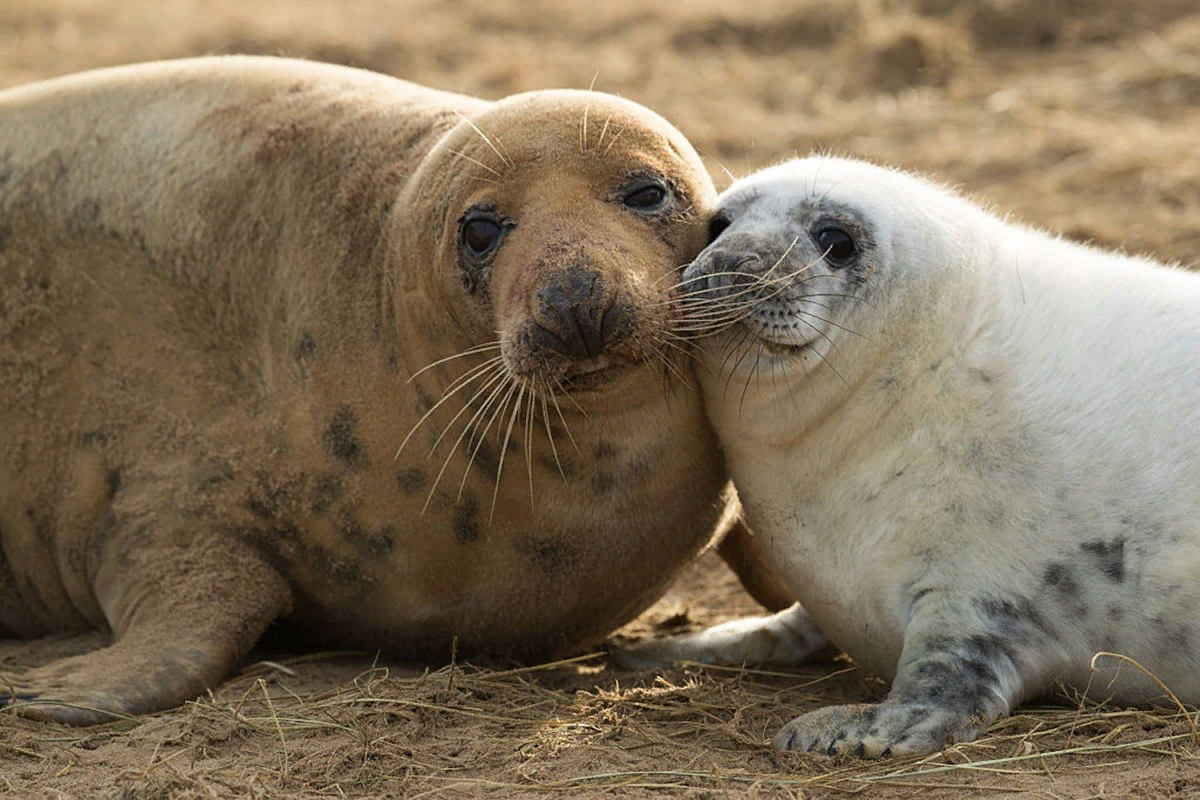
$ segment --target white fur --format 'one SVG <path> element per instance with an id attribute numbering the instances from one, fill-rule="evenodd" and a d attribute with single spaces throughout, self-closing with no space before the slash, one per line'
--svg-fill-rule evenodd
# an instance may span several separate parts
<path id="1" fill-rule="evenodd" d="M 1200 275 L 1085 247 L 1001 220 L 925 180 L 860 162 L 813 157 L 777 166 L 736 182 L 720 199 L 733 224 L 708 250 L 733 242 L 801 239 L 789 257 L 820 257 L 798 221 L 821 209 L 854 210 L 876 239 L 870 270 L 861 286 L 843 289 L 854 297 L 828 298 L 809 349 L 798 354 L 729 355 L 738 338 L 729 334 L 704 340 L 709 369 L 702 379 L 708 413 L 723 443 L 748 520 L 791 589 L 826 635 L 866 668 L 895 681 L 892 694 L 881 707 L 836 707 L 791 722 L 777 741 L 778 746 L 873 755 L 934 750 L 950 738 L 971 738 L 1014 705 L 1052 688 L 1055 681 L 1122 703 L 1162 701 L 1161 688 L 1129 664 L 1104 656 L 1089 670 L 1095 652 L 1122 652 L 1150 670 L 1187 704 L 1200 703 L 1200 384 Z M 957 674 L 974 660 L 988 670 L 987 687 L 965 691 L 983 718 L 969 724 L 949 700 L 913 699 L 912 674 Z M 818 264 L 805 273 L 818 288 L 840 277 Z M 664 657 L 695 657 L 684 640 L 660 646 Z M 738 648 L 727 641 L 722 660 L 740 661 Z M 688 273 L 703 273 L 707 250 Z M 792 608 L 790 626 L 804 630 Z"/>

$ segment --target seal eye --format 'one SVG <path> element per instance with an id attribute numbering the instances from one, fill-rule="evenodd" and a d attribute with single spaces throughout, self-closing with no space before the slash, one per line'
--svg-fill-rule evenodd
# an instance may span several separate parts
<path id="1" fill-rule="evenodd" d="M 464 251 L 470 258 L 477 260 L 485 258 L 495 250 L 503 236 L 505 230 L 496 220 L 485 217 L 477 217 L 464 220 L 461 229 L 461 241 Z"/>
<path id="2" fill-rule="evenodd" d="M 710 220 L 708 228 L 708 244 L 712 244 L 724 231 L 730 227 L 731 221 L 723 214 L 718 213 Z"/>
<path id="3" fill-rule="evenodd" d="M 858 255 L 858 248 L 854 239 L 850 234 L 840 227 L 836 226 L 826 226 L 816 231 L 813 235 L 813 240 L 821 251 L 826 262 L 831 269 L 840 269 L 850 265 Z"/>
<path id="4" fill-rule="evenodd" d="M 668 189 L 659 181 L 655 179 L 638 180 L 628 188 L 621 198 L 624 205 L 632 210 L 645 213 L 657 211 L 665 204 L 669 197 Z"/>

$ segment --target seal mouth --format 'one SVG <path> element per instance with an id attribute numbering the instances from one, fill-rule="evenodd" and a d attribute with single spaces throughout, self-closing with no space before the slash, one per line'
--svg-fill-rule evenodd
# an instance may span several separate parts
<path id="1" fill-rule="evenodd" d="M 764 328 L 753 320 L 744 320 L 731 327 L 727 335 L 734 338 L 742 338 L 744 332 L 750 334 L 755 342 L 767 353 L 780 357 L 797 356 L 811 349 L 814 345 L 816 339 L 811 339 L 798 343 L 791 341 L 782 341 L 772 335 L 772 331 Z"/>
<path id="2" fill-rule="evenodd" d="M 773 355 L 790 356 L 798 355 L 811 348 L 813 342 L 809 341 L 799 344 L 787 342 L 780 342 L 769 338 L 760 334 L 758 340 L 765 350 Z"/>
<path id="3" fill-rule="evenodd" d="M 603 354 L 594 358 L 576 362 L 564 375 L 560 380 L 560 386 L 569 391 L 590 391 L 602 388 L 637 366 L 637 362 L 632 362 L 606 354 Z"/>

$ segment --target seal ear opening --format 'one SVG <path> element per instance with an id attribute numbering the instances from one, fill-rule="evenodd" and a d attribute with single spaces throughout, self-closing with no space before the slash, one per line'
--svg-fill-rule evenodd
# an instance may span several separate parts
<path id="1" fill-rule="evenodd" d="M 730 227 L 731 221 L 722 213 L 718 212 L 710 221 L 708 227 L 708 239 L 707 244 L 711 245 L 724 231 Z"/>

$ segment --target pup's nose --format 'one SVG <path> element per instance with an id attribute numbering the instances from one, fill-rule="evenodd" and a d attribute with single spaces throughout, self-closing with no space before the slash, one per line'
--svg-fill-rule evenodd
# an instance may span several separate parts
<path id="1" fill-rule="evenodd" d="M 712 296 L 729 287 L 754 282 L 757 274 L 761 271 L 761 258 L 755 254 L 740 250 L 709 247 L 697 257 L 683 272 L 681 289 L 687 295 L 697 297 Z"/>

